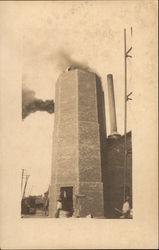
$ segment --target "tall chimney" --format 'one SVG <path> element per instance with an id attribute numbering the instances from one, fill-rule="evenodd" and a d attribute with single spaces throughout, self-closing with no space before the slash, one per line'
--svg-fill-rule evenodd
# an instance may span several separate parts
<path id="1" fill-rule="evenodd" d="M 108 94 L 109 104 L 110 121 L 110 136 L 108 137 L 116 138 L 120 136 L 117 131 L 117 127 L 116 114 L 115 104 L 114 89 L 113 80 L 113 76 L 112 74 L 108 74 L 107 77 Z"/>

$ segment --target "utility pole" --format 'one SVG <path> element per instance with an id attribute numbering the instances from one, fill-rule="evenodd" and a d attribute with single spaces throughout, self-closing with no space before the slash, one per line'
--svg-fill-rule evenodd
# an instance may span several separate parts
<path id="1" fill-rule="evenodd" d="M 127 92 L 127 60 L 129 56 L 130 58 L 133 56 L 129 55 L 129 54 L 132 49 L 132 47 L 131 47 L 127 50 L 126 32 L 126 29 L 124 29 L 124 62 L 125 80 L 124 97 L 124 178 L 123 176 L 124 182 L 123 200 L 123 202 L 125 202 L 126 194 L 126 184 L 127 166 L 127 101 L 132 100 L 130 97 L 130 96 L 132 93 L 131 91 L 128 95 Z M 131 28 L 131 36 L 132 34 L 132 26 Z"/>
<path id="2" fill-rule="evenodd" d="M 21 184 L 21 191 L 22 193 L 23 181 L 24 169 L 22 169 L 22 173 Z"/>
<path id="3" fill-rule="evenodd" d="M 25 197 L 25 193 L 28 180 L 30 175 L 26 175 L 26 178 L 24 187 L 22 199 L 23 198 Z"/>
<path id="4" fill-rule="evenodd" d="M 22 195 L 23 186 L 23 182 L 25 174 L 26 169 L 22 169 L 22 173 L 21 182 L 21 193 Z"/>

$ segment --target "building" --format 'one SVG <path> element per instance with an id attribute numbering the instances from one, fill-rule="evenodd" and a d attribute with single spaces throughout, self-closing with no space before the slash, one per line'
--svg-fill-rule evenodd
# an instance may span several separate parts
<path id="1" fill-rule="evenodd" d="M 112 93 L 109 94 L 112 101 L 112 117 L 111 119 L 113 132 L 111 137 L 106 137 L 105 112 L 105 106 L 104 95 L 101 82 L 99 78 L 96 74 L 79 69 L 74 69 L 66 72 L 61 75 L 56 83 L 55 100 L 55 121 L 53 137 L 53 146 L 52 169 L 51 183 L 49 193 L 50 198 L 49 209 L 49 217 L 55 217 L 57 206 L 57 200 L 62 199 L 63 210 L 70 212 L 70 216 L 80 217 L 84 217 L 91 213 L 95 218 L 113 217 L 110 211 L 114 203 L 110 205 L 111 198 L 111 194 L 114 195 L 116 188 L 111 182 L 111 168 L 118 172 L 118 168 L 109 156 L 112 155 L 112 159 L 118 158 L 113 156 L 113 149 L 116 144 L 122 143 L 122 139 L 117 133 L 116 123 L 115 104 Z M 112 81 L 110 81 L 111 89 L 112 92 Z"/>
<path id="2" fill-rule="evenodd" d="M 106 149 L 106 153 L 105 172 L 103 173 L 104 193 L 105 214 L 106 218 L 119 218 L 120 214 L 117 210 L 122 210 L 122 207 L 124 199 L 124 152 L 125 154 L 124 145 L 124 136 L 122 136 L 115 139 L 107 138 Z M 125 181 L 125 188 L 126 196 L 128 195 L 130 198 L 130 205 L 132 208 L 132 151 L 131 132 L 127 132 L 127 167 L 125 175 L 126 176 Z"/>

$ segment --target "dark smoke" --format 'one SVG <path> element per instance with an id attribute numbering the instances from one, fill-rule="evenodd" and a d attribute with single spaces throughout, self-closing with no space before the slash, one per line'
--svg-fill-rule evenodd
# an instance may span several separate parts
<path id="1" fill-rule="evenodd" d="M 23 120 L 31 113 L 38 111 L 46 111 L 49 113 L 53 113 L 54 111 L 54 100 L 48 100 L 44 101 L 35 97 L 35 93 L 34 91 L 29 89 L 23 85 L 22 92 L 22 118 Z M 57 67 L 58 71 L 63 71 L 63 72 L 69 67 L 72 69 L 80 69 L 96 73 L 95 70 L 91 69 L 90 68 L 87 63 L 88 62 L 80 62 L 76 60 L 73 59 L 69 53 L 64 50 L 59 50 L 59 51 L 53 54 L 51 54 L 44 59 L 46 59 Z M 25 80 L 26 76 L 24 74 L 23 79 L 24 83 L 26 79 Z"/>
<path id="2" fill-rule="evenodd" d="M 44 101 L 35 97 L 35 93 L 34 91 L 27 88 L 28 87 L 23 87 L 22 90 L 22 117 L 23 121 L 30 113 L 33 113 L 37 111 L 46 111 L 51 114 L 52 113 L 54 112 L 54 101 L 52 100 L 48 100 Z"/>
<path id="3" fill-rule="evenodd" d="M 72 64 L 72 69 L 76 69 L 76 68 L 88 71 L 96 73 L 95 72 L 95 71 L 89 68 L 88 63 L 84 61 L 83 62 L 79 62 L 79 61 L 73 59 L 69 53 L 64 50 L 60 50 L 56 53 L 48 56 L 48 60 L 55 64 L 58 70 L 61 71 L 65 71 L 67 67 L 71 66 Z"/>

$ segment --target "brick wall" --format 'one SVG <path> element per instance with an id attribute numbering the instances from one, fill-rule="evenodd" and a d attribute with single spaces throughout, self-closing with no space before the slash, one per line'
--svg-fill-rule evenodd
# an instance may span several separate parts
<path id="1" fill-rule="evenodd" d="M 78 139 L 79 147 L 79 193 L 81 193 L 85 196 L 79 200 L 80 212 L 80 216 L 85 216 L 91 212 L 94 216 L 104 216 L 103 199 L 103 188 L 101 172 L 101 155 L 100 132 L 100 122 L 98 114 L 98 109 L 97 82 L 97 78 L 95 74 L 82 71 L 79 70 L 78 73 L 78 126 L 79 141 Z"/>
<path id="2" fill-rule="evenodd" d="M 50 190 L 50 216 L 53 217 L 55 216 L 56 208 L 56 203 L 58 198 L 60 194 L 60 187 L 73 186 L 75 191 L 77 189 L 78 171 L 78 136 L 78 118 L 77 114 L 78 110 L 77 103 L 77 75 L 74 71 L 70 71 L 66 74 L 62 74 L 59 78 L 56 84 L 55 109 L 55 121 L 54 134 L 53 138 L 54 140 L 53 147 L 52 174 Z"/>
<path id="3" fill-rule="evenodd" d="M 49 211 L 50 217 L 54 217 L 56 210 L 56 201 L 59 196 L 61 187 L 73 187 L 73 203 L 74 209 L 80 210 L 79 215 L 83 217 L 90 213 L 97 217 L 101 217 L 105 215 L 108 218 L 115 218 L 120 216 L 115 212 L 115 208 L 121 209 L 123 202 L 123 187 L 124 165 L 124 137 L 122 136 L 117 139 L 106 139 L 106 133 L 104 101 L 104 95 L 100 79 L 94 73 L 86 72 L 82 70 L 73 70 L 61 75 L 56 83 L 55 102 L 55 118 L 53 138 L 52 172 L 50 190 L 50 202 Z M 130 194 L 132 199 L 132 156 L 130 152 L 127 157 L 127 164 L 126 185 L 129 189 Z M 128 151 L 132 150 L 130 131 L 127 135 L 127 141 Z"/>
<path id="4" fill-rule="evenodd" d="M 103 176 L 104 188 L 104 196 L 105 212 L 105 216 L 108 218 L 114 218 L 119 217 L 120 213 L 116 212 L 115 208 L 122 209 L 123 201 L 124 197 L 123 196 L 124 190 L 123 192 L 124 174 L 124 136 L 122 136 L 118 139 L 107 139 L 106 148 L 106 155 L 105 153 L 106 159 L 105 168 Z M 131 199 L 130 200 L 130 204 L 132 207 L 132 150 L 131 137 L 131 133 L 130 131 L 127 135 L 127 147 L 128 151 L 127 158 L 126 182 L 126 190 L 127 194 L 129 193 Z"/>
<path id="5" fill-rule="evenodd" d="M 104 112 L 99 113 L 98 106 L 99 106 L 98 102 L 101 97 L 99 93 L 101 86 L 99 82 L 98 84 L 96 74 L 80 70 L 72 70 L 60 76 L 56 84 L 55 109 L 55 120 L 53 152 L 52 173 L 50 191 L 50 216 L 54 217 L 56 209 L 56 204 L 60 191 L 60 187 L 73 186 L 73 205 L 75 210 L 80 208 L 80 216 L 85 216 L 93 210 L 94 216 L 104 216 L 103 201 L 103 188 L 101 172 L 101 141 L 100 132 L 103 128 L 104 124 L 102 122 L 101 114 Z M 79 198 L 78 203 L 76 198 L 81 195 L 86 198 L 83 200 Z M 97 92 L 97 86 L 98 88 L 98 95 Z"/>

